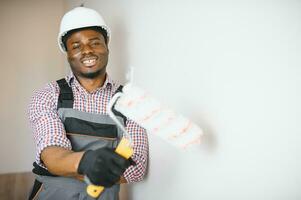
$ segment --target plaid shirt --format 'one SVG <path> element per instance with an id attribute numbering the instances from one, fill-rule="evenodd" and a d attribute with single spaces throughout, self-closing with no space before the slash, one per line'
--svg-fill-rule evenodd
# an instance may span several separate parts
<path id="1" fill-rule="evenodd" d="M 36 163 L 45 168 L 47 167 L 41 162 L 40 155 L 43 149 L 49 146 L 57 146 L 72 150 L 70 140 L 66 137 L 66 133 L 62 122 L 58 115 L 57 108 L 57 103 L 60 90 L 58 84 L 55 82 L 51 82 L 42 89 L 35 92 L 29 105 L 28 114 L 30 125 L 33 131 L 33 135 L 36 146 Z M 116 90 L 120 85 L 116 83 L 108 76 L 108 74 L 103 86 L 90 93 L 83 88 L 71 72 L 71 75 L 65 77 L 69 86 L 73 89 L 74 100 L 73 109 L 86 112 L 103 114 L 107 114 L 107 105 Z M 126 129 L 132 138 L 134 152 L 132 159 L 136 162 L 136 166 L 131 166 L 125 171 L 124 176 L 128 182 L 136 182 L 142 180 L 146 170 L 148 153 L 148 143 L 146 131 L 133 121 L 128 119 L 126 125 Z"/>

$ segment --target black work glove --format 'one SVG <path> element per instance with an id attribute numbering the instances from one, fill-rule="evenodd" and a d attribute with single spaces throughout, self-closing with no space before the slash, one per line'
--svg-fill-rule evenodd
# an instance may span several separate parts
<path id="1" fill-rule="evenodd" d="M 118 154 L 112 149 L 106 148 L 101 148 L 96 150 L 89 150 L 85 152 L 79 164 L 78 171 L 79 175 L 80 174 L 86 175 L 94 185 L 100 185 L 106 187 L 110 187 L 116 183 L 120 178 L 123 173 L 130 165 L 130 161 L 124 158 Z"/>

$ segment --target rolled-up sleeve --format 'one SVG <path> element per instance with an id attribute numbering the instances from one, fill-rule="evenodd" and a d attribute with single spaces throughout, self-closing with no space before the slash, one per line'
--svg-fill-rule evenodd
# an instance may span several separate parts
<path id="1" fill-rule="evenodd" d="M 131 166 L 125 171 L 124 176 L 128 183 L 133 182 L 137 182 L 142 180 L 146 172 L 147 167 L 148 155 L 148 140 L 146 130 L 139 126 L 138 124 L 131 120 L 127 120 L 126 127 L 127 132 L 130 134 L 132 139 L 134 152 L 132 158 L 136 164 L 137 165 Z"/>
<path id="2" fill-rule="evenodd" d="M 62 147 L 67 149 L 71 149 L 71 144 L 67 137 L 65 131 L 64 126 L 57 113 L 55 96 L 56 92 L 56 88 L 52 85 L 48 84 L 47 86 L 40 90 L 34 93 L 29 104 L 28 111 L 28 115 L 30 126 L 32 130 L 34 140 L 36 147 L 36 161 L 40 166 L 45 167 L 41 161 L 40 156 L 41 152 L 48 146 L 57 146 Z"/>

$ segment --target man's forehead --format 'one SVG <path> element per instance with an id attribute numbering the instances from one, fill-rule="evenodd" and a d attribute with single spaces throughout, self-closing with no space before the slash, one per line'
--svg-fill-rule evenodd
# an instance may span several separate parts
<path id="1" fill-rule="evenodd" d="M 95 30 L 89 29 L 85 29 L 83 30 L 79 30 L 71 34 L 68 40 L 79 39 L 85 37 L 83 38 L 92 39 L 97 39 L 97 38 L 101 40 L 104 40 L 104 36 L 99 32 Z"/>

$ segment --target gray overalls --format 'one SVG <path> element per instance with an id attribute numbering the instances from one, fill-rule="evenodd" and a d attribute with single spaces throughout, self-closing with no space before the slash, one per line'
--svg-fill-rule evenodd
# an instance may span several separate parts
<path id="1" fill-rule="evenodd" d="M 60 94 L 58 100 L 58 112 L 60 118 L 64 124 L 68 139 L 69 139 L 72 145 L 72 150 L 76 152 L 80 151 L 93 150 L 104 147 L 115 148 L 122 137 L 122 131 L 116 125 L 112 119 L 107 115 L 96 114 L 80 111 L 73 109 L 73 94 L 72 90 L 67 83 L 65 79 L 61 79 L 57 81 L 60 88 Z M 87 200 L 94 199 L 87 195 L 86 190 L 87 184 L 77 179 L 52 175 L 50 172 L 34 163 L 35 168 L 32 171 L 36 174 L 36 180 L 33 189 L 29 199 L 56 200 Z M 120 186 L 116 184 L 110 188 L 106 188 L 101 194 L 98 200 L 118 200 Z M 122 124 L 125 124 L 125 117 L 115 111 L 115 113 Z M 121 90 L 120 86 L 117 91 Z"/>

